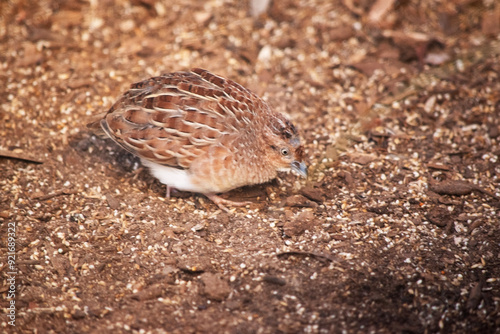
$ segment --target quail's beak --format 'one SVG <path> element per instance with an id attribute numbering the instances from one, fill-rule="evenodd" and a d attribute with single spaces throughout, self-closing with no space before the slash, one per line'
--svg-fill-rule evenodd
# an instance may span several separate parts
<path id="1" fill-rule="evenodd" d="M 291 164 L 291 169 L 296 172 L 302 177 L 307 178 L 307 168 L 304 162 L 293 161 Z"/>

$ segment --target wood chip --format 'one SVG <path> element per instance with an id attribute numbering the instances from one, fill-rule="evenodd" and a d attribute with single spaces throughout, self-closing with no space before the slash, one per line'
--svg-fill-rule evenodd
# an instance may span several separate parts
<path id="1" fill-rule="evenodd" d="M 20 153 L 15 152 L 11 151 L 5 150 L 0 149 L 0 158 L 6 158 L 19 160 L 31 163 L 41 164 L 44 162 L 41 160 L 37 159 L 26 156 L 24 152 Z"/>

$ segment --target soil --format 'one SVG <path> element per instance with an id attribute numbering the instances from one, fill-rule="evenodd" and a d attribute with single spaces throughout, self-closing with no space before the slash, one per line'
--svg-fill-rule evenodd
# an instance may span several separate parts
<path id="1" fill-rule="evenodd" d="M 360 0 L 274 1 L 261 15 L 252 15 L 248 1 L 171 1 L 139 0 L 99 1 L 1 1 L 0 40 L 0 265 L 2 304 L 1 331 L 11 333 L 491 333 L 500 333 L 500 5 L 494 1 L 366 1 Z M 305 144 L 309 174 L 306 180 L 284 173 L 271 183 L 239 189 L 222 195 L 230 200 L 250 200 L 254 204 L 225 213 L 201 194 L 179 193 L 165 199 L 165 189 L 139 162 L 108 139 L 97 137 L 85 127 L 93 115 L 105 112 L 132 83 L 161 73 L 201 67 L 237 81 L 266 99 L 278 111 L 287 113 L 300 130 Z M 15 301 L 15 321 L 9 318 L 11 301 Z"/>

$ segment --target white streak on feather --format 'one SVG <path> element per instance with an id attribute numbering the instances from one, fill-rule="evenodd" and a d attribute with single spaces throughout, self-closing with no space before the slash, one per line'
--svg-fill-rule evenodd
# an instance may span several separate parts
<path id="1" fill-rule="evenodd" d="M 178 91 L 184 93 L 183 95 L 187 95 L 190 96 L 195 97 L 201 100 L 212 101 L 218 101 L 219 97 L 215 96 L 216 97 L 211 96 L 207 96 L 196 94 L 192 92 L 178 88 Z"/>
<path id="2" fill-rule="evenodd" d="M 235 114 L 233 110 L 219 103 L 219 107 L 225 111 L 228 115 L 237 120 L 236 114 Z M 221 115 L 215 112 L 215 111 L 213 112 L 217 114 L 221 117 L 225 118 L 226 116 Z"/>

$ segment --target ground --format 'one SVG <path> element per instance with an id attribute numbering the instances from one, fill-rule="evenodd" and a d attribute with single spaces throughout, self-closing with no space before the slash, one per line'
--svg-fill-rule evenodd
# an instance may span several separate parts
<path id="1" fill-rule="evenodd" d="M 456 0 L 451 1 L 275 0 L 261 15 L 252 15 L 248 1 L 152 1 L 39 1 L 21 0 L 0 2 L 0 209 L 2 332 L 45 333 L 500 333 L 500 6 L 496 1 Z M 224 213 L 202 195 L 181 192 L 165 199 L 165 188 L 133 157 L 109 140 L 94 135 L 86 126 L 94 114 L 104 113 L 130 84 L 158 74 L 201 67 L 237 81 L 263 97 L 276 110 L 287 114 L 301 131 L 310 173 L 306 180 L 284 173 L 271 183 L 234 190 L 221 196 L 234 200 L 250 200 L 253 204 Z"/>

